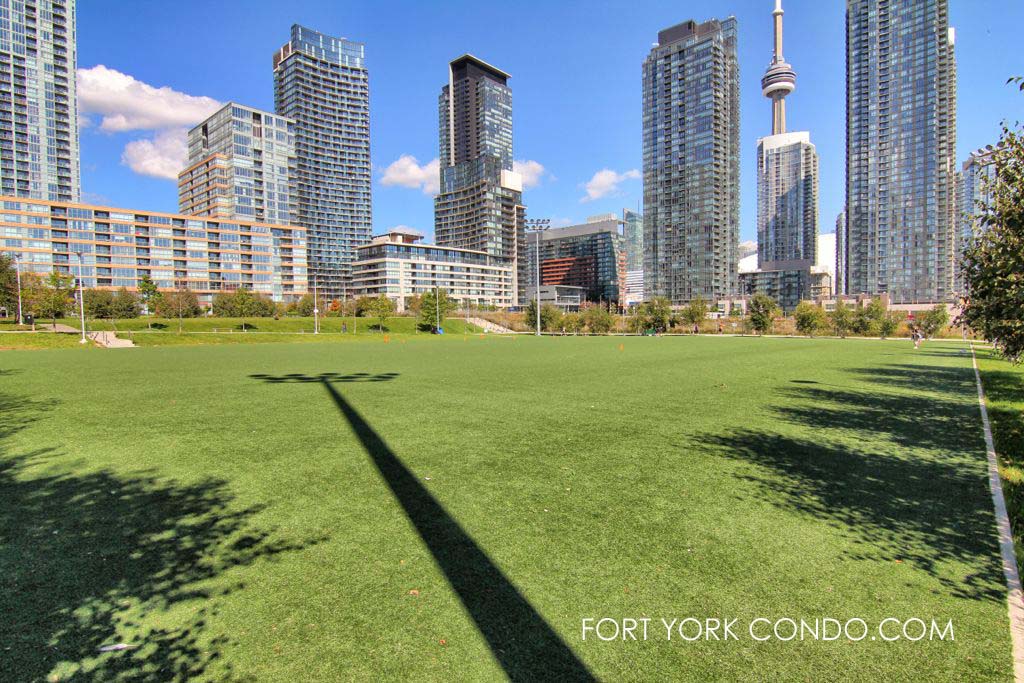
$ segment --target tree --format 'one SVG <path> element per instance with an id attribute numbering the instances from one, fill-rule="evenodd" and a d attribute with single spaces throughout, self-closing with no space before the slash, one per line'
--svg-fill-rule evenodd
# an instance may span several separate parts
<path id="1" fill-rule="evenodd" d="M 144 274 L 138 281 L 137 287 L 142 303 L 145 307 L 147 312 L 150 314 L 154 313 L 156 303 L 161 296 L 159 289 L 152 279 L 149 274 Z"/>
<path id="2" fill-rule="evenodd" d="M 708 307 L 707 303 L 703 298 L 698 296 L 692 299 L 682 311 L 682 320 L 690 326 L 697 324 L 698 325 L 706 318 L 708 311 Z"/>
<path id="3" fill-rule="evenodd" d="M 629 329 L 635 332 L 640 335 L 644 330 L 648 329 L 650 322 L 648 317 L 646 304 L 641 303 L 634 306 L 631 310 L 629 316 Z"/>
<path id="4" fill-rule="evenodd" d="M 537 304 L 535 299 L 530 299 L 526 307 L 524 319 L 525 325 L 532 331 L 537 330 Z"/>
<path id="5" fill-rule="evenodd" d="M 119 319 L 129 319 L 138 318 L 141 312 L 141 304 L 139 296 L 123 287 L 114 294 L 111 304 L 111 311 L 112 317 Z"/>
<path id="6" fill-rule="evenodd" d="M 421 296 L 420 319 L 420 328 L 432 330 L 438 326 L 443 328 L 445 317 L 457 308 L 457 304 L 449 295 L 446 289 L 431 290 L 424 292 Z"/>
<path id="7" fill-rule="evenodd" d="M 669 327 L 672 313 L 670 300 L 665 297 L 653 297 L 646 305 L 648 318 L 652 327 L 658 331 L 666 331 Z"/>
<path id="8" fill-rule="evenodd" d="M 156 315 L 163 318 L 193 318 L 202 315 L 202 309 L 195 293 L 186 289 L 166 292 L 156 301 L 155 311 Z"/>
<path id="9" fill-rule="evenodd" d="M 44 289 L 38 303 L 38 313 L 41 317 L 50 318 L 55 327 L 57 318 L 64 316 L 71 302 L 71 298 L 74 285 L 74 278 L 70 275 L 54 270 L 47 276 Z"/>
<path id="10" fill-rule="evenodd" d="M 367 296 L 362 296 L 355 299 L 354 306 L 354 315 L 357 317 L 364 317 L 368 315 L 373 301 L 373 297 Z"/>
<path id="11" fill-rule="evenodd" d="M 307 293 L 302 296 L 296 304 L 296 312 L 303 317 L 310 317 L 314 316 L 315 300 L 313 293 Z"/>
<path id="12" fill-rule="evenodd" d="M 0 307 L 6 308 L 10 312 L 17 310 L 18 295 L 17 272 L 13 259 L 0 253 Z"/>
<path id="13" fill-rule="evenodd" d="M 822 307 L 808 301 L 801 301 L 797 306 L 794 313 L 796 328 L 799 333 L 812 337 L 819 331 L 825 328 L 827 324 L 825 313 Z"/>
<path id="14" fill-rule="evenodd" d="M 603 304 L 596 304 L 587 308 L 583 313 L 583 318 L 586 326 L 591 333 L 596 334 L 606 334 L 611 330 L 615 323 L 615 317 Z"/>
<path id="15" fill-rule="evenodd" d="M 221 292 L 213 297 L 213 314 L 219 317 L 235 317 L 239 318 L 254 317 L 268 317 L 273 315 L 276 311 L 273 301 L 264 295 L 258 295 L 243 287 L 233 292 Z M 243 322 L 243 330 L 246 323 Z"/>
<path id="16" fill-rule="evenodd" d="M 563 314 L 562 310 L 553 304 L 543 304 L 541 308 L 541 322 L 542 330 L 552 332 L 557 332 L 561 330 Z"/>
<path id="17" fill-rule="evenodd" d="M 575 335 L 582 331 L 584 324 L 582 316 L 578 313 L 566 313 L 562 319 L 562 325 L 566 331 Z"/>
<path id="18" fill-rule="evenodd" d="M 882 339 L 884 339 L 891 336 L 898 330 L 901 319 L 897 313 L 893 312 L 886 312 L 879 324 L 879 334 Z"/>
<path id="19" fill-rule="evenodd" d="M 842 300 L 838 300 L 834 310 L 828 315 L 829 321 L 837 336 L 844 338 L 850 330 L 852 319 L 851 309 Z"/>
<path id="20" fill-rule="evenodd" d="M 540 311 L 540 321 L 542 330 L 552 332 L 561 330 L 563 313 L 559 308 L 551 304 L 542 304 Z M 526 314 L 526 323 L 531 330 L 535 330 L 537 325 L 536 308 L 536 300 L 531 300 L 527 307 Z"/>
<path id="21" fill-rule="evenodd" d="M 986 183 L 984 189 L 989 199 L 978 206 L 975 213 L 982 229 L 965 251 L 962 261 L 966 293 L 963 309 L 956 322 L 968 326 L 993 344 L 1003 356 L 1014 362 L 1020 362 L 1024 353 L 1024 272 L 1024 129 L 1012 130 L 1004 123 L 999 142 L 992 151 L 991 162 L 994 167 L 994 178 Z M 1024 78 L 1018 77 L 1010 80 L 1024 89 Z"/>
<path id="22" fill-rule="evenodd" d="M 370 300 L 367 313 L 378 320 L 378 328 L 383 334 L 388 319 L 395 311 L 396 305 L 390 298 L 383 294 Z"/>
<path id="23" fill-rule="evenodd" d="M 406 296 L 405 305 L 406 310 L 414 317 L 418 318 L 421 312 L 423 300 L 421 295 Z"/>
<path id="24" fill-rule="evenodd" d="M 779 313 L 779 308 L 775 301 L 770 297 L 764 294 L 756 294 L 750 302 L 749 311 L 749 316 L 752 328 L 761 335 L 771 331 L 775 316 Z"/>
<path id="25" fill-rule="evenodd" d="M 937 334 L 949 324 L 950 319 L 948 311 L 945 305 L 941 304 L 937 304 L 934 308 L 924 313 L 920 317 L 920 325 L 922 333 L 927 337 L 930 338 Z"/>
<path id="26" fill-rule="evenodd" d="M 92 318 L 108 319 L 114 317 L 113 312 L 113 294 L 109 290 L 95 289 L 84 290 L 84 302 L 85 314 Z"/>
<path id="27" fill-rule="evenodd" d="M 886 313 L 886 309 L 879 300 L 872 300 L 865 306 L 860 307 L 853 311 L 850 325 L 850 329 L 853 333 L 858 335 L 867 336 L 877 332 Z"/>
<path id="28" fill-rule="evenodd" d="M 22 307 L 25 314 L 32 313 L 38 317 L 40 316 L 47 290 L 46 286 L 41 276 L 32 272 L 23 272 L 21 276 L 22 296 Z"/>

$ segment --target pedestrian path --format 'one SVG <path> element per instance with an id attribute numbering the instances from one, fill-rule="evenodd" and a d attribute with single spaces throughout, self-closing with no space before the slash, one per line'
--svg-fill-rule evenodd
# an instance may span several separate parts
<path id="1" fill-rule="evenodd" d="M 93 342 L 102 347 L 109 348 L 127 348 L 136 346 L 131 340 L 118 338 L 114 332 L 106 331 L 91 332 L 87 335 Z"/>
<path id="2" fill-rule="evenodd" d="M 472 317 L 466 319 L 467 322 L 483 329 L 488 332 L 500 334 L 514 334 L 515 332 L 510 329 L 484 319 Z"/>

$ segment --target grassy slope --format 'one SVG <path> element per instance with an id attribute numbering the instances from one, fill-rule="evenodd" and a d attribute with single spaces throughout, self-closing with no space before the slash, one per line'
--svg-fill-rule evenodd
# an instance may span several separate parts
<path id="1" fill-rule="evenodd" d="M 1018 565 L 1024 564 L 1024 366 L 1015 366 L 1002 359 L 992 351 L 978 351 L 979 370 L 981 370 L 996 451 L 1000 459 L 1000 470 L 1015 540 Z"/>
<path id="2" fill-rule="evenodd" d="M 384 334 L 378 329 L 376 321 L 366 318 L 325 318 L 322 322 L 322 335 L 312 335 L 313 318 L 251 319 L 216 318 L 187 319 L 182 321 L 183 334 L 178 334 L 178 320 L 147 318 L 115 321 L 87 320 L 87 330 L 116 330 L 120 337 L 131 339 L 137 346 L 192 346 L 196 345 L 333 341 L 354 341 L 360 339 L 382 339 L 386 335 L 430 336 L 418 329 L 415 318 L 389 318 Z M 69 348 L 77 344 L 78 336 L 68 334 L 6 334 L 14 327 L 0 325 L 0 350 L 18 349 Z M 479 329 L 463 320 L 449 319 L 444 324 L 445 334 L 458 335 L 479 332 Z M 77 329 L 79 324 L 75 318 L 57 321 Z M 347 333 L 341 334 L 342 323 L 347 324 Z M 247 329 L 243 334 L 243 321 Z"/>
<path id="3" fill-rule="evenodd" d="M 76 334 L 56 333 L 45 332 L 33 333 L 11 332 L 13 333 L 0 332 L 0 351 L 17 350 L 46 349 L 95 348 L 92 342 L 88 341 L 82 346 L 80 335 Z"/>
<path id="4" fill-rule="evenodd" d="M 13 649 L 0 658 L 0 679 L 32 679 L 84 667 L 103 679 L 147 669 L 219 680 L 233 674 L 267 680 L 416 678 L 491 680 L 501 671 L 481 632 L 500 642 L 506 666 L 521 673 L 537 623 L 521 610 L 499 608 L 513 602 L 456 527 L 437 521 L 427 490 L 597 676 L 608 679 L 708 678 L 981 680 L 1010 678 L 1008 627 L 969 358 L 942 344 L 915 353 L 907 342 L 707 338 L 423 338 L 403 342 L 146 349 L 119 353 L 7 352 L 0 381 L 0 572 L 14 588 L 0 593 L 0 641 Z M 716 643 L 604 643 L 578 638 L 581 617 L 654 616 L 932 618 L 955 621 L 956 642 Z M 417 478 L 398 487 L 410 509 L 399 506 L 325 386 L 312 378 L 337 372 L 335 387 Z M 453 579 L 495 614 L 521 617 L 510 633 L 490 620 L 476 628 L 414 524 L 440 554 L 464 564 Z M 145 648 L 99 656 L 102 643 L 145 640 Z M 378 456 L 384 447 L 362 432 Z"/>
<path id="5" fill-rule="evenodd" d="M 271 318 L 228 318 L 204 317 L 182 320 L 182 327 L 185 332 L 241 332 L 243 321 L 249 331 L 270 332 L 313 333 L 314 318 L 293 317 Z M 134 319 L 125 319 L 113 321 L 103 320 L 87 320 L 87 330 L 148 331 L 163 331 L 177 333 L 179 320 L 141 317 Z M 321 319 L 321 332 L 340 333 L 344 323 L 349 334 L 380 334 L 376 319 L 361 317 L 329 317 Z M 417 327 L 418 319 L 410 317 L 391 317 L 385 326 L 390 333 L 409 334 L 418 333 Z M 464 320 L 446 319 L 444 329 L 453 333 L 461 333 L 467 326 Z M 62 320 L 67 325 L 78 328 L 78 319 Z"/>

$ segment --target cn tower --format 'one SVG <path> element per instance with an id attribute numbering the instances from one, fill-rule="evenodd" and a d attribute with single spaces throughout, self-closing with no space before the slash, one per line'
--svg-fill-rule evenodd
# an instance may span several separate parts
<path id="1" fill-rule="evenodd" d="M 762 94 L 772 100 L 772 135 L 778 135 L 786 132 L 785 97 L 795 89 L 796 75 L 791 65 L 785 62 L 783 55 L 783 17 L 782 0 L 776 0 L 773 13 L 774 25 L 774 52 L 772 61 L 762 78 Z"/>

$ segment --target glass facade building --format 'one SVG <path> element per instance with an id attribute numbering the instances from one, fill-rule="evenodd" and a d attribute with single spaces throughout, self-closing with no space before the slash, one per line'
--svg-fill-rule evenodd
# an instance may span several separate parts
<path id="1" fill-rule="evenodd" d="M 478 251 L 507 260 L 514 268 L 518 268 L 525 221 L 525 208 L 522 204 L 522 180 L 513 170 L 512 95 L 507 83 L 508 74 L 470 55 L 463 55 L 450 63 L 448 84 L 443 86 L 439 99 L 440 194 L 435 198 L 435 234 L 438 245 Z"/>
<path id="2" fill-rule="evenodd" d="M 738 287 L 739 199 L 739 72 L 737 58 L 737 22 L 733 17 L 700 23 L 691 20 L 662 31 L 642 66 L 643 90 L 644 264 L 646 297 L 665 296 L 678 305 L 698 296 L 710 301 L 736 293 Z"/>
<path id="3" fill-rule="evenodd" d="M 835 225 L 836 254 L 835 257 L 835 277 L 836 279 L 834 288 L 837 295 L 846 294 L 846 252 L 845 241 L 847 237 L 846 224 L 846 213 L 843 211 L 837 215 Z"/>
<path id="4" fill-rule="evenodd" d="M 643 271 L 643 215 L 638 212 L 623 208 L 623 218 L 627 271 Z"/>
<path id="5" fill-rule="evenodd" d="M 807 131 L 767 136 L 758 140 L 758 259 L 760 269 L 771 270 L 776 262 L 801 262 L 807 267 L 815 265 L 817 254 L 818 228 L 818 156 Z"/>
<path id="6" fill-rule="evenodd" d="M 295 159 L 292 169 L 290 196 L 292 222 L 305 228 L 308 232 L 310 276 L 328 298 L 343 298 L 350 294 L 351 267 L 356 247 L 368 243 L 372 235 L 369 87 L 363 44 L 329 36 L 295 24 L 290 39 L 273 57 L 276 112 L 294 121 Z"/>
<path id="7" fill-rule="evenodd" d="M 959 212 L 956 240 L 955 285 L 956 293 L 964 293 L 965 289 L 960 266 L 962 254 L 973 242 L 976 236 L 984 227 L 977 216 L 984 213 L 984 207 L 992 202 L 991 185 L 995 180 L 996 168 L 992 160 L 992 152 L 988 150 L 979 150 L 969 155 L 958 177 L 958 195 L 957 205 Z"/>
<path id="8" fill-rule="evenodd" d="M 147 212 L 80 204 L 0 196 L 0 252 L 16 257 L 23 271 L 45 275 L 54 270 L 82 277 L 83 287 L 113 289 L 120 288 L 137 289 L 138 281 L 147 274 L 159 288 L 167 290 L 185 288 L 196 292 L 200 299 L 208 304 L 214 293 L 244 288 L 271 296 L 275 301 L 288 301 L 299 297 L 307 290 L 306 237 L 303 228 L 247 221 Z"/>
<path id="9" fill-rule="evenodd" d="M 620 222 L 613 214 L 610 218 L 598 217 L 584 224 L 546 230 L 539 233 L 540 275 L 541 285 L 563 285 L 583 288 L 585 300 L 595 302 L 620 302 L 624 297 L 626 282 L 626 241 L 620 230 Z M 532 287 L 536 276 L 537 235 L 530 235 L 525 251 L 524 269 L 529 278 L 526 287 Z"/>
<path id="10" fill-rule="evenodd" d="M 757 294 L 765 294 L 774 300 L 786 314 L 791 314 L 800 302 L 806 300 L 814 301 L 832 296 L 832 276 L 824 270 L 808 267 L 784 267 L 779 269 L 750 271 L 739 274 L 740 292 L 744 295 L 750 297 Z"/>
<path id="11" fill-rule="evenodd" d="M 185 214 L 249 219 L 288 225 L 292 220 L 290 205 L 289 168 L 294 162 L 294 122 L 287 118 L 234 103 L 229 103 L 205 121 L 191 129 L 188 136 L 188 167 L 179 174 L 179 211 Z"/>
<path id="12" fill-rule="evenodd" d="M 80 174 L 76 71 L 76 0 L 0 0 L 0 195 L 16 196 L 59 201 L 78 201 L 80 194 Z"/>
<path id="13" fill-rule="evenodd" d="M 894 304 L 950 300 L 954 287 L 956 204 L 956 72 L 953 33 L 949 26 L 947 0 L 847 0 L 847 174 L 846 197 L 846 293 L 888 294 Z"/>

